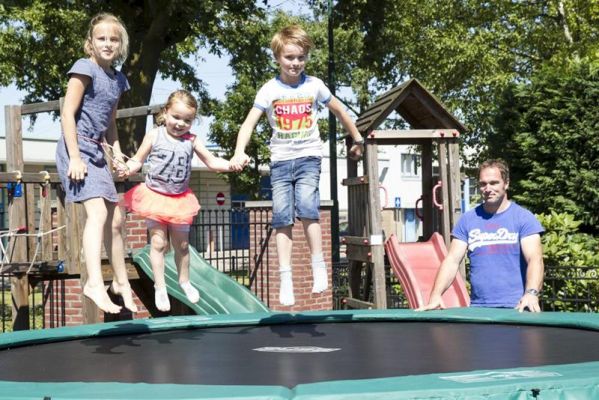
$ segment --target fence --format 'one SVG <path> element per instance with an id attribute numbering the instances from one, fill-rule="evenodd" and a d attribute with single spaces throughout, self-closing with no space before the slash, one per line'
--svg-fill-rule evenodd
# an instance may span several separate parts
<path id="1" fill-rule="evenodd" d="M 190 242 L 210 264 L 220 271 L 227 274 L 251 290 L 264 301 L 266 297 L 266 283 L 262 280 L 268 274 L 258 273 L 267 264 L 268 255 L 267 246 L 272 230 L 268 213 L 271 208 L 265 207 L 258 207 L 246 208 L 241 207 L 222 210 L 201 210 L 191 227 L 190 236 Z"/>
<path id="2" fill-rule="evenodd" d="M 250 289 L 260 298 L 267 298 L 267 283 L 262 280 L 267 274 L 261 271 L 268 263 L 269 253 L 266 246 L 272 233 L 268 207 L 255 207 L 253 208 L 236 208 L 221 210 L 202 210 L 195 220 L 190 233 L 190 243 L 197 248 L 205 259 L 220 271 L 229 275 Z M 544 291 L 541 298 L 543 309 L 549 311 L 597 311 L 599 307 L 599 269 L 586 267 L 558 268 L 547 266 Z M 71 298 L 69 292 L 69 280 L 74 277 L 56 269 L 38 270 L 29 274 L 28 284 L 30 285 L 29 312 L 24 314 L 30 318 L 30 326 L 35 329 L 63 326 L 69 314 L 76 307 L 80 306 L 80 298 Z M 333 265 L 332 283 L 333 295 L 332 309 L 344 309 L 343 299 L 348 296 L 348 261 L 343 259 Z M 11 300 L 10 285 L 21 272 L 3 271 L 0 275 L 0 303 L 2 322 L 0 327 L 2 332 L 11 330 Z M 387 267 L 385 267 L 387 302 L 389 308 L 407 308 L 408 306 L 399 283 Z M 5 213 L 0 209 L 0 224 L 5 222 Z"/>
<path id="3" fill-rule="evenodd" d="M 561 267 L 545 266 L 545 273 L 544 288 L 540 298 L 541 308 L 545 311 L 599 312 L 599 268 L 583 267 Z M 333 265 L 333 309 L 345 309 L 343 300 L 348 294 L 349 283 L 348 278 L 348 260 L 343 260 Z M 401 285 L 395 276 L 390 273 L 390 268 L 386 264 L 385 269 L 388 308 L 396 309 L 401 308 L 408 308 L 408 304 L 402 290 Z M 370 288 L 370 301 L 373 301 L 372 288 Z M 366 279 L 366 271 L 362 271 L 362 279 Z M 362 285 L 362 290 L 368 290 Z"/>

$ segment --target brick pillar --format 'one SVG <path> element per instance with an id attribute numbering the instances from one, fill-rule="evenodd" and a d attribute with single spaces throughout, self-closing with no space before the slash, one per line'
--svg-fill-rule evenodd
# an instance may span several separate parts
<path id="1" fill-rule="evenodd" d="M 147 243 L 147 230 L 146 223 L 144 218 L 136 215 L 137 214 L 128 213 L 126 217 L 125 225 L 126 233 L 126 243 L 125 245 L 126 249 L 136 249 L 144 247 Z"/>
<path id="2" fill-rule="evenodd" d="M 329 288 L 321 294 L 311 294 L 313 279 L 312 281 L 311 257 L 307 241 L 304 235 L 302 223 L 298 221 L 294 226 L 292 232 L 293 237 L 292 262 L 294 289 L 296 304 L 290 307 L 285 307 L 279 304 L 279 270 L 274 230 L 266 244 L 263 223 L 265 219 L 270 223 L 270 216 L 271 202 L 246 202 L 246 207 L 250 209 L 250 258 L 252 265 L 252 269 L 256 268 L 255 261 L 260 252 L 261 244 L 265 243 L 267 247 L 262 257 L 262 265 L 256 270 L 256 287 L 264 289 L 256 291 L 261 298 L 272 310 L 297 312 L 304 311 L 327 310 L 332 309 L 331 266 L 332 251 L 331 246 L 331 219 L 332 201 L 322 201 L 320 219 L 322 231 L 323 254 L 328 271 Z M 267 217 L 263 215 L 263 210 L 267 210 Z"/>
<path id="3" fill-rule="evenodd" d="M 45 284 L 45 291 L 48 291 L 48 285 L 53 285 L 52 290 L 52 300 L 48 299 L 44 307 L 45 318 L 46 324 L 45 328 L 51 328 L 65 325 L 70 326 L 83 324 L 82 305 L 81 299 L 82 291 L 78 274 L 74 275 L 72 279 L 65 279 L 61 281 L 50 281 Z M 147 243 L 147 230 L 145 220 L 133 214 L 128 214 L 125 222 L 126 240 L 125 247 L 126 251 L 133 250 L 144 247 Z M 151 315 L 139 299 L 134 292 L 134 300 L 138 308 L 138 312 L 133 315 L 134 319 L 146 318 Z M 99 321 L 104 321 L 104 315 L 101 311 Z M 61 312 L 64 304 L 64 320 Z"/>

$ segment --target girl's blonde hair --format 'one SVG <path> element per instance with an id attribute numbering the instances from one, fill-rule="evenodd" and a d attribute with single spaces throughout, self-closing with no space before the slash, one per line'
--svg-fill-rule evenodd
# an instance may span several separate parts
<path id="1" fill-rule="evenodd" d="M 289 25 L 291 26 L 284 27 L 273 36 L 270 47 L 276 59 L 279 56 L 284 46 L 290 44 L 300 47 L 304 52 L 306 56 L 314 46 L 314 44 L 306 32 L 298 25 Z"/>
<path id="2" fill-rule="evenodd" d="M 92 42 L 94 29 L 98 24 L 106 22 L 115 24 L 119 33 L 121 44 L 115 60 L 115 64 L 122 64 L 126 59 L 128 55 L 129 45 L 129 38 L 124 24 L 121 19 L 114 15 L 109 13 L 99 13 L 92 18 L 90 22 L 84 45 L 84 50 L 87 55 L 91 57 L 93 54 L 93 46 Z"/>
<path id="3" fill-rule="evenodd" d="M 164 125 L 166 120 L 165 115 L 169 108 L 172 107 L 176 100 L 189 107 L 195 109 L 197 114 L 198 107 L 198 103 L 195 97 L 191 93 L 186 90 L 177 90 L 169 95 L 166 104 L 162 108 L 160 112 L 156 115 L 155 122 L 157 126 Z"/>

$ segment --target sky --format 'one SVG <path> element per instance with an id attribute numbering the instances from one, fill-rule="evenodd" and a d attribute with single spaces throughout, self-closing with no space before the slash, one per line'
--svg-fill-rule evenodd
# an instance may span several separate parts
<path id="1" fill-rule="evenodd" d="M 227 86 L 233 83 L 232 74 L 232 70 L 228 67 L 228 58 L 219 58 L 213 55 L 208 54 L 204 54 L 205 61 L 202 65 L 198 67 L 198 76 L 205 81 L 210 94 L 219 99 L 224 99 Z M 58 121 L 54 120 L 48 112 L 40 115 L 32 128 L 28 118 L 23 118 L 23 136 L 29 138 L 52 139 L 56 139 L 60 133 L 60 127 Z M 7 87 L 0 87 L 0 105 L 2 109 L 0 113 L 0 136 L 4 136 L 4 128 L 5 124 L 4 105 L 20 105 L 26 93 L 17 89 L 14 85 Z M 153 88 L 150 104 L 160 104 L 165 102 L 169 94 L 180 87 L 177 82 L 162 79 L 158 76 Z M 194 127 L 193 131 L 205 139 L 209 123 L 209 119 L 205 118 L 199 118 Z"/>

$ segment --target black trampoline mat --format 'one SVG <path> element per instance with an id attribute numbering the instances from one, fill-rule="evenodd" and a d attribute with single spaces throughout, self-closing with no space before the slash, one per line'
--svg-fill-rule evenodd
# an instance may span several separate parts
<path id="1" fill-rule="evenodd" d="M 336 380 L 368 379 L 412 375 L 537 366 L 599 361 L 599 333 L 580 329 L 489 324 L 422 322 L 354 322 L 350 323 L 293 324 L 241 327 L 214 327 L 119 336 L 110 336 L 22 347 L 0 351 L 0 380 L 31 382 L 104 382 L 227 385 L 277 385 L 291 388 L 299 384 Z"/>

